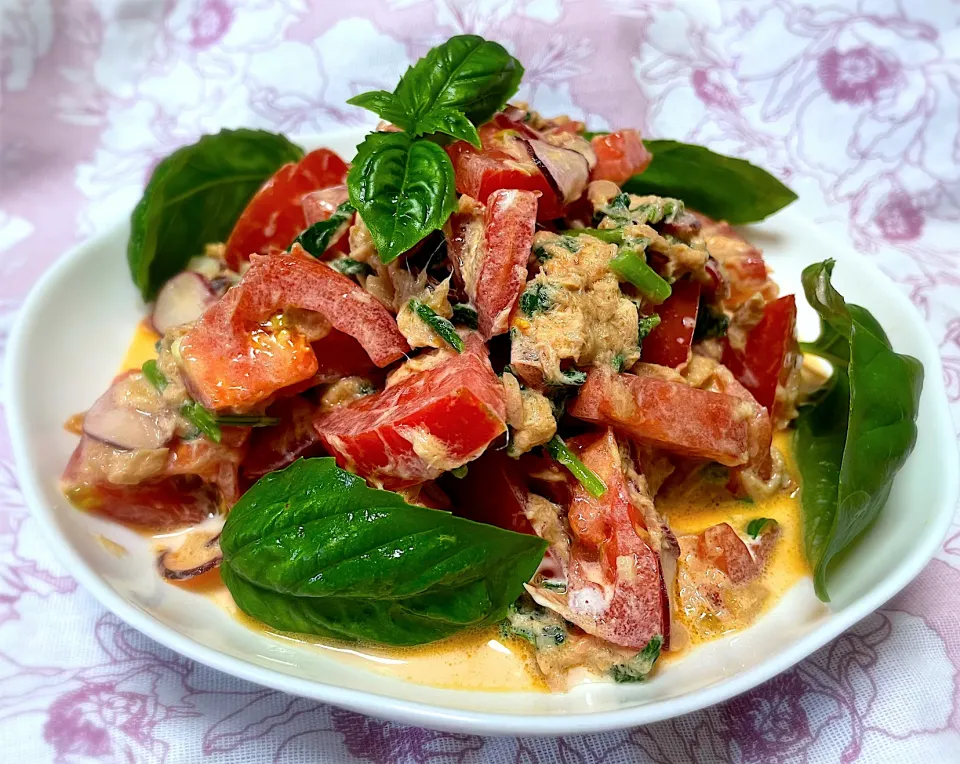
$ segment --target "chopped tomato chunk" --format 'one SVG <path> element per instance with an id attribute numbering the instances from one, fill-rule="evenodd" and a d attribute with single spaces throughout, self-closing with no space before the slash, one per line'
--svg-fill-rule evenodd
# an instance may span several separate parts
<path id="1" fill-rule="evenodd" d="M 350 279 L 304 253 L 301 247 L 295 246 L 292 252 L 257 258 L 239 283 L 205 313 L 179 342 L 180 364 L 187 384 L 196 399 L 209 408 L 248 408 L 265 399 L 278 390 L 310 378 L 318 369 L 317 359 L 307 340 L 295 327 L 273 326 L 270 319 L 286 310 L 293 308 L 320 313 L 337 329 L 357 340 L 375 364 L 385 366 L 401 358 L 409 349 L 392 316 L 375 298 Z"/>
<path id="2" fill-rule="evenodd" d="M 449 358 L 437 357 L 439 364 L 404 377 L 378 394 L 367 396 L 347 406 L 321 414 L 315 420 L 315 427 L 328 450 L 335 455 L 340 466 L 392 490 L 437 478 L 442 472 L 454 469 L 478 457 L 490 442 L 506 431 L 504 391 L 487 358 L 485 346 L 475 334 L 463 353 Z"/>
<path id="3" fill-rule="evenodd" d="M 590 174 L 590 181 L 609 180 L 620 186 L 630 178 L 646 169 L 653 157 L 644 145 L 637 130 L 627 129 L 593 137 L 591 144 L 597 158 L 597 162 Z"/>
<path id="4" fill-rule="evenodd" d="M 484 224 L 484 237 L 475 288 L 466 287 L 473 298 L 477 311 L 480 331 L 485 340 L 508 331 L 509 317 L 526 285 L 528 263 L 536 221 L 537 201 L 533 192 L 513 189 L 503 189 L 492 192 L 488 198 Z"/>
<path id="5" fill-rule="evenodd" d="M 546 177 L 530 157 L 524 141 L 515 126 L 505 129 L 493 121 L 480 129 L 482 148 L 477 149 L 464 141 L 458 141 L 447 148 L 454 166 L 457 191 L 470 196 L 485 204 L 492 193 L 500 189 L 515 189 L 532 191 L 538 195 L 537 220 L 553 220 L 564 215 L 562 202 Z"/>
<path id="6" fill-rule="evenodd" d="M 697 318 L 701 288 L 699 283 L 689 278 L 684 278 L 673 284 L 671 296 L 656 309 L 660 317 L 660 322 L 643 341 L 641 359 L 646 362 L 677 368 L 688 362 Z"/>
<path id="7" fill-rule="evenodd" d="M 741 349 L 733 348 L 727 339 L 724 344 L 722 362 L 757 401 L 775 416 L 774 410 L 777 400 L 777 386 L 786 384 L 792 370 L 797 348 L 796 331 L 796 304 L 794 295 L 787 295 L 767 304 L 764 308 L 763 318 L 747 334 L 745 347 Z"/>
<path id="8" fill-rule="evenodd" d="M 754 294 L 760 292 L 767 301 L 775 299 L 779 288 L 769 277 L 762 252 L 743 238 L 734 228 L 724 221 L 715 221 L 698 213 L 693 213 L 701 224 L 701 233 L 711 256 L 722 265 L 729 287 L 722 299 L 723 306 L 729 309 L 736 309 Z"/>
<path id="9" fill-rule="evenodd" d="M 619 445 L 613 431 L 609 429 L 604 434 L 579 436 L 568 441 L 568 445 L 577 452 L 582 462 L 603 480 L 608 488 L 600 498 L 593 497 L 579 485 L 575 486 L 568 516 L 573 537 L 567 581 L 567 604 L 577 624 L 590 633 L 618 645 L 639 649 L 645 646 L 652 636 L 668 634 L 668 614 L 665 589 L 662 585 L 659 557 L 640 535 L 646 531 L 642 513 L 631 500 L 631 490 L 639 490 L 638 486 L 629 486 Z"/>
<path id="10" fill-rule="evenodd" d="M 646 375 L 616 374 L 608 369 L 594 369 L 588 376 L 577 397 L 568 408 L 570 414 L 584 420 L 612 426 L 639 440 L 683 455 L 715 461 L 728 466 L 744 465 L 751 456 L 747 419 L 756 405 L 733 396 L 694 388 L 686 384 Z"/>
<path id="11" fill-rule="evenodd" d="M 298 163 L 284 165 L 258 190 L 241 215 L 226 244 L 225 260 L 235 270 L 253 254 L 269 254 L 285 250 L 307 226 L 303 204 L 305 196 L 311 192 L 344 183 L 348 167 L 338 155 L 328 149 L 318 149 L 308 154 Z"/>
<path id="12" fill-rule="evenodd" d="M 468 465 L 468 472 L 462 479 L 446 474 L 441 480 L 441 486 L 450 498 L 454 514 L 478 522 L 490 524 L 513 531 L 535 535 L 535 531 L 525 513 L 528 493 L 525 471 L 518 461 L 508 456 L 504 450 L 489 449 Z"/>

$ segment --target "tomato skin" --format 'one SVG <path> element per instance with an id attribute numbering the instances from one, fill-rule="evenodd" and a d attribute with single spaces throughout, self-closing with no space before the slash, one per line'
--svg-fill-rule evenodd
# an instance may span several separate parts
<path id="1" fill-rule="evenodd" d="M 307 226 L 303 205 L 304 197 L 311 192 L 345 183 L 348 167 L 338 155 L 328 149 L 319 149 L 308 153 L 298 164 L 289 163 L 281 167 L 256 193 L 242 213 L 226 243 L 225 260 L 235 271 L 254 254 L 269 254 L 286 249 Z"/>
<path id="2" fill-rule="evenodd" d="M 352 280 L 308 255 L 297 244 L 290 253 L 281 253 L 268 257 L 258 256 L 240 282 L 219 301 L 208 309 L 180 341 L 181 367 L 187 385 L 196 400 L 209 408 L 249 408 L 281 389 L 308 379 L 318 371 L 318 362 L 313 350 L 303 335 L 296 331 L 267 332 L 262 326 L 280 311 L 293 307 L 321 313 L 335 328 L 356 339 L 376 365 L 385 366 L 401 358 L 409 348 L 393 317 L 379 302 Z"/>
<path id="3" fill-rule="evenodd" d="M 484 248 L 476 290 L 476 304 L 480 332 L 485 340 L 508 331 L 509 317 L 526 285 L 527 267 L 536 222 L 537 200 L 532 192 L 510 189 L 493 191 L 488 198 L 484 227 Z"/>
<path id="4" fill-rule="evenodd" d="M 677 369 L 689 360 L 698 311 L 701 285 L 690 278 L 685 278 L 673 283 L 671 296 L 656 309 L 661 321 L 642 342 L 641 360 Z"/>
<path id="5" fill-rule="evenodd" d="M 571 415 L 584 420 L 611 426 L 638 440 L 682 455 L 716 461 L 727 466 L 737 466 L 747 463 L 751 455 L 748 425 L 742 410 L 743 400 L 735 396 L 698 389 L 682 383 L 665 380 L 657 377 L 615 373 L 611 370 L 597 368 L 590 372 L 577 397 L 567 409 Z"/>
<path id="6" fill-rule="evenodd" d="M 654 158 L 644 145 L 639 133 L 635 130 L 627 129 L 593 137 L 591 141 L 591 145 L 597 157 L 597 162 L 590 174 L 590 181 L 608 180 L 621 185 L 634 175 L 643 172 Z"/>
<path id="7" fill-rule="evenodd" d="M 525 513 L 528 493 L 525 473 L 518 461 L 510 457 L 502 450 L 488 449 L 480 457 L 469 463 L 467 475 L 459 479 L 448 474 L 441 477 L 440 484 L 451 500 L 454 514 L 478 522 L 490 524 L 509 530 L 532 535 L 536 534 Z"/>
<path id="8" fill-rule="evenodd" d="M 639 535 L 638 530 L 645 530 L 642 518 L 631 501 L 619 446 L 612 429 L 601 433 L 570 438 L 568 444 L 585 464 L 603 480 L 608 488 L 600 498 L 591 497 L 578 483 L 574 488 L 568 516 L 573 537 L 567 581 L 567 601 L 574 614 L 582 616 L 581 627 L 601 638 L 620 646 L 642 649 L 654 635 L 668 635 L 669 627 L 659 557 Z M 599 571 L 603 586 L 596 580 Z M 591 605 L 581 608 L 590 599 Z"/>
<path id="9" fill-rule="evenodd" d="M 478 457 L 492 440 L 505 432 L 505 403 L 502 385 L 490 366 L 485 347 L 478 335 L 471 335 L 464 352 L 444 361 L 441 365 L 407 376 L 381 392 L 361 399 L 348 406 L 317 415 L 314 424 L 328 451 L 335 455 L 339 465 L 391 490 L 407 487 L 437 478 L 442 472 L 464 464 Z M 425 447 L 442 459 L 442 468 L 435 458 L 428 461 L 419 454 Z"/>
<path id="10" fill-rule="evenodd" d="M 759 403 L 774 415 L 777 386 L 786 382 L 792 368 L 792 359 L 797 348 L 796 331 L 796 303 L 794 295 L 788 295 L 766 304 L 762 320 L 748 332 L 744 349 L 740 350 L 731 346 L 728 340 L 724 340 L 722 362 Z"/>

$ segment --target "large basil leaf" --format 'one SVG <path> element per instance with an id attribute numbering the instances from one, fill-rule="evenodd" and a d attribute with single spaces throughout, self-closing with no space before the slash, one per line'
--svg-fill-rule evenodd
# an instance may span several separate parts
<path id="1" fill-rule="evenodd" d="M 772 175 L 744 160 L 720 155 L 704 147 L 670 140 L 644 140 L 645 145 L 653 153 L 653 159 L 646 170 L 627 181 L 623 187 L 625 191 L 641 195 L 648 194 L 680 198 L 688 206 L 714 219 L 725 220 L 732 224 L 742 224 L 759 221 L 796 200 L 797 195 Z"/>
<path id="2" fill-rule="evenodd" d="M 244 208 L 262 184 L 286 163 L 299 161 L 303 156 L 303 150 L 282 136 L 259 130 L 239 129 L 203 136 L 197 143 L 181 148 L 159 163 L 153 172 L 141 199 L 133 211 L 127 254 L 132 277 L 145 300 L 151 299 L 162 284 L 183 269 L 190 258 L 203 253 L 204 244 L 226 240 Z"/>
<path id="3" fill-rule="evenodd" d="M 547 544 L 539 538 L 465 520 L 445 512 L 409 505 L 396 493 L 369 488 L 361 478 L 336 467 L 333 458 L 299 460 L 286 469 L 266 475 L 243 496 L 230 513 L 221 537 L 223 579 L 241 610 L 277 629 L 392 645 L 416 645 L 442 639 L 464 628 L 492 624 L 502 619 L 540 563 Z"/>
<path id="4" fill-rule="evenodd" d="M 524 71 L 523 66 L 500 45 L 475 35 L 462 35 L 453 37 L 431 50 L 404 74 L 394 93 L 404 105 L 416 124 L 410 130 L 416 133 L 436 131 L 438 127 L 422 128 L 419 122 L 438 109 L 447 108 L 462 112 L 475 126 L 484 123 L 516 93 Z"/>
<path id="5" fill-rule="evenodd" d="M 395 94 L 380 90 L 363 93 L 348 99 L 346 103 L 368 109 L 392 124 L 405 130 L 413 126 L 413 122 L 404 105 Z"/>
<path id="6" fill-rule="evenodd" d="M 814 570 L 814 583 L 818 597 L 828 602 L 827 577 L 831 561 L 848 549 L 879 514 L 887 501 L 894 478 L 913 449 L 917 435 L 916 421 L 924 371 L 918 359 L 894 352 L 887 337 L 871 314 L 860 306 L 848 306 L 830 282 L 835 261 L 829 260 L 808 266 L 801 275 L 807 300 L 821 317 L 821 337 L 807 346 L 809 352 L 829 357 L 835 368 L 824 394 L 801 409 L 797 427 L 797 458 L 802 480 L 801 500 L 806 554 Z"/>
<path id="7" fill-rule="evenodd" d="M 358 148 L 357 156 L 348 174 L 349 199 L 369 229 L 382 262 L 388 263 L 413 246 L 429 233 L 441 227 L 456 207 L 455 177 L 451 161 L 444 150 L 436 144 L 426 140 L 415 140 L 403 132 L 370 133 Z"/>

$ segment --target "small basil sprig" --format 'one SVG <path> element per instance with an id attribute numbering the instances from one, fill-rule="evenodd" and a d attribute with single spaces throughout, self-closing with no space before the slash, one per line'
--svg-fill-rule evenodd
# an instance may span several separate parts
<path id="1" fill-rule="evenodd" d="M 368 109 L 414 136 L 439 132 L 481 146 L 475 126 L 484 123 L 515 94 L 524 71 L 522 65 L 499 44 L 475 35 L 459 35 L 432 49 L 404 74 L 394 92 L 376 91 L 362 94 L 349 99 L 348 103 Z"/>
<path id="2" fill-rule="evenodd" d="M 239 129 L 202 136 L 196 143 L 183 147 L 161 161 L 154 169 L 143 195 L 132 213 L 127 255 L 132 278 L 145 300 L 152 299 L 161 285 L 184 268 L 191 257 L 202 253 L 206 244 L 226 240 L 243 210 L 262 184 L 284 164 L 301 160 L 304 151 L 282 136 L 259 130 Z"/>
<path id="3" fill-rule="evenodd" d="M 304 459 L 260 479 L 232 508 L 221 535 L 222 577 L 240 610 L 276 629 L 340 639 L 391 645 L 416 645 L 440 640 L 466 628 L 498 623 L 536 570 L 547 545 L 542 539 L 459 518 L 446 512 L 408 504 L 397 493 L 369 488 L 362 478 L 337 468 L 333 458 Z"/>
<path id="4" fill-rule="evenodd" d="M 569 448 L 559 436 L 555 435 L 544 447 L 549 455 L 560 464 L 567 468 L 589 494 L 594 497 L 601 497 L 606 491 L 607 487 L 600 477 L 586 466 Z"/>
<path id="5" fill-rule="evenodd" d="M 347 102 L 370 109 L 404 132 L 373 133 L 363 141 L 348 177 L 350 199 L 370 231 L 381 261 L 388 264 L 431 232 L 440 228 L 456 207 L 453 166 L 445 151 L 438 144 L 418 136 L 444 134 L 481 147 L 476 126 L 488 120 L 516 92 L 524 68 L 501 45 L 471 34 L 451 37 L 407 70 L 394 92 L 376 91 L 358 95 Z"/>
<path id="6" fill-rule="evenodd" d="M 622 188 L 627 192 L 640 195 L 654 195 L 681 199 L 690 207 L 712 218 L 725 220 L 732 224 L 744 224 L 761 220 L 796 200 L 796 194 L 768 172 L 741 159 L 724 156 L 701 146 L 669 140 L 644 140 L 645 145 L 653 153 L 653 159 L 645 171 L 628 180 Z"/>
<path id="7" fill-rule="evenodd" d="M 805 551 L 814 572 L 815 591 L 820 599 L 828 602 L 827 577 L 831 562 L 852 546 L 863 531 L 876 519 L 888 499 L 895 476 L 913 450 L 917 435 L 916 421 L 924 371 L 918 359 L 894 352 L 885 333 L 867 309 L 847 304 L 830 282 L 835 261 L 829 260 L 808 266 L 801 275 L 806 298 L 821 318 L 821 334 L 817 341 L 805 345 L 805 351 L 829 358 L 835 369 L 822 395 L 799 410 L 796 438 L 797 461 L 802 480 L 801 502 Z"/>

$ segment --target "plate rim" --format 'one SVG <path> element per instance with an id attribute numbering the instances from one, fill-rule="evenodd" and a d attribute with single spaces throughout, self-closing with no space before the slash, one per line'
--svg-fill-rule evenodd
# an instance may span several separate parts
<path id="1" fill-rule="evenodd" d="M 29 458 L 25 435 L 28 425 L 21 402 L 25 383 L 18 372 L 26 353 L 25 336 L 35 314 L 45 303 L 45 297 L 60 281 L 60 273 L 127 223 L 123 216 L 56 259 L 31 288 L 21 307 L 9 336 L 4 372 L 6 415 L 18 480 L 25 500 L 44 537 L 66 569 L 103 606 L 149 638 L 194 661 L 249 682 L 390 721 L 447 731 L 485 735 L 551 736 L 603 732 L 654 723 L 710 707 L 753 689 L 796 664 L 878 609 L 910 583 L 933 558 L 951 526 L 960 489 L 960 472 L 943 472 L 945 504 L 898 575 L 887 577 L 869 592 L 781 652 L 767 660 L 698 691 L 615 710 L 567 714 L 533 714 L 521 716 L 464 710 L 327 684 L 317 680 L 280 673 L 201 644 L 145 612 L 119 594 L 82 558 L 56 526 L 53 509 L 44 502 L 40 480 Z M 930 395 L 938 420 L 952 423 L 939 352 L 921 314 L 891 279 L 846 241 L 843 245 L 845 260 L 884 284 L 899 309 L 909 312 L 912 321 L 920 327 L 925 352 L 935 360 L 935 368 L 925 368 L 925 395 Z M 291 137 L 296 142 L 319 145 L 325 141 L 363 139 L 364 127 Z M 929 436 L 940 441 L 936 446 L 956 454 L 957 442 L 951 425 L 931 432 Z M 776 214 L 777 221 L 801 224 L 806 220 L 797 210 L 784 210 Z M 826 238 L 818 230 L 811 235 Z"/>

